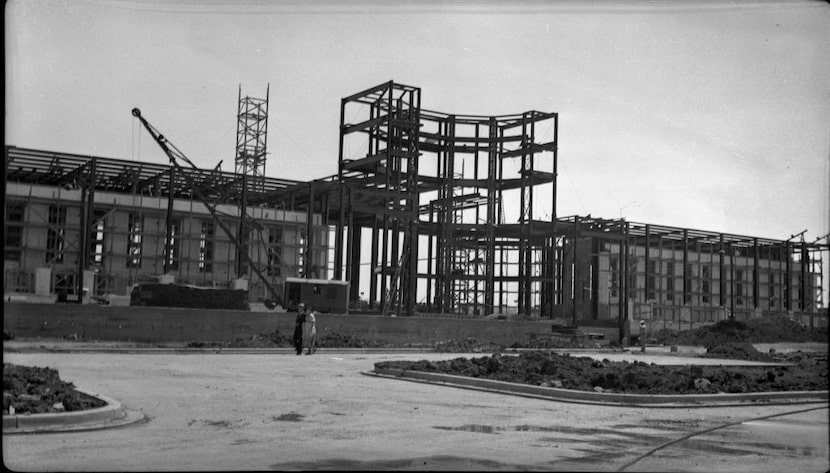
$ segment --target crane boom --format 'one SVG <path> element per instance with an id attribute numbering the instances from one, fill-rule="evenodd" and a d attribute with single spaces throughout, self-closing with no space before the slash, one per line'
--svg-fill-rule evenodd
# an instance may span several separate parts
<path id="1" fill-rule="evenodd" d="M 132 115 L 140 120 L 141 123 L 168 157 L 171 163 L 180 173 L 184 177 L 195 196 L 203 203 L 214 220 L 223 230 L 227 235 L 236 248 L 240 248 L 240 242 L 233 234 L 231 230 L 219 217 L 214 206 L 204 195 L 188 173 L 184 172 L 184 169 L 178 161 L 183 161 L 188 164 L 194 169 L 198 169 L 193 162 L 188 159 L 175 145 L 168 140 L 141 115 L 141 111 L 137 108 L 132 108 Z M 263 282 L 271 293 L 275 300 L 281 300 L 282 298 L 276 289 L 257 267 L 247 253 L 248 252 L 239 252 L 252 269 Z M 243 209 L 240 218 L 245 218 L 245 209 Z"/>

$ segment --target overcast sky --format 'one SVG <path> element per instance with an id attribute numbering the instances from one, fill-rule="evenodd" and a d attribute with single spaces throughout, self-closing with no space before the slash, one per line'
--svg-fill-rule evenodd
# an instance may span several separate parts
<path id="1" fill-rule="evenodd" d="M 6 145 L 163 163 L 167 160 L 129 112 L 139 106 L 146 118 L 198 165 L 233 171 L 238 93 L 263 99 L 270 83 L 267 176 L 306 180 L 337 173 L 340 98 L 390 80 L 421 88 L 422 108 L 456 114 L 496 115 L 535 110 L 560 113 L 558 216 L 577 214 L 780 239 L 807 229 L 808 242 L 829 232 L 830 210 L 830 9 L 825 2 L 581 2 L 503 1 L 453 2 L 190 0 L 9 0 L 6 4 Z"/>

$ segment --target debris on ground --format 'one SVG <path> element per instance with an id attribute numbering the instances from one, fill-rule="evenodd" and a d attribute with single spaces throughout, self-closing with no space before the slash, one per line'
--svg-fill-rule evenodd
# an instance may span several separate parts
<path id="1" fill-rule="evenodd" d="M 764 343 L 791 342 L 828 342 L 828 331 L 824 329 L 811 328 L 797 321 L 781 315 L 760 317 L 744 321 L 728 319 L 692 330 L 679 332 L 668 330 L 659 330 L 654 337 L 660 342 L 669 345 L 689 345 L 711 347 L 731 342 Z"/>
<path id="2" fill-rule="evenodd" d="M 764 354 L 758 351 L 751 343 L 802 342 L 827 342 L 827 331 L 812 329 L 785 317 L 766 317 L 745 322 L 726 320 L 691 331 L 657 333 L 665 344 L 703 346 L 708 350 L 702 357 L 791 363 L 785 366 L 690 366 L 682 367 L 650 365 L 643 363 L 597 361 L 589 357 L 574 357 L 541 351 L 552 348 L 572 348 L 576 342 L 558 337 L 532 337 L 525 347 L 518 343 L 512 347 L 540 348 L 540 351 L 524 353 L 518 356 L 505 356 L 485 344 L 492 356 L 472 359 L 460 358 L 445 361 L 389 362 L 377 363 L 376 366 L 484 378 L 510 382 L 588 391 L 652 394 L 733 393 L 776 391 L 828 390 L 828 372 L 827 353 Z M 460 352 L 474 352 L 481 343 L 473 338 L 444 344 L 448 348 L 458 348 Z"/>
<path id="3" fill-rule="evenodd" d="M 70 382 L 65 382 L 61 380 L 57 371 L 49 368 L 31 367 L 15 365 L 8 363 L 3 364 L 3 414 L 29 414 L 86 410 L 105 406 L 106 402 L 102 400 L 75 390 L 74 384 Z"/>
<path id="4" fill-rule="evenodd" d="M 463 358 L 441 361 L 392 361 L 375 363 L 377 368 L 423 371 L 525 384 L 586 391 L 646 394 L 690 394 L 783 391 L 811 391 L 828 389 L 826 355 L 802 358 L 799 364 L 792 366 L 760 366 L 756 367 L 738 366 L 664 366 L 639 362 L 616 362 L 537 351 L 524 353 L 517 356 L 496 354 L 472 359 Z"/>
<path id="5" fill-rule="evenodd" d="M 370 339 L 364 339 L 348 334 L 329 333 L 319 338 L 316 342 L 316 347 L 321 348 L 382 348 L 392 346 L 384 340 Z"/>
<path id="6" fill-rule="evenodd" d="M 727 342 L 723 344 L 707 347 L 707 352 L 700 356 L 708 358 L 719 358 L 754 361 L 775 361 L 771 355 L 759 352 L 753 345 L 747 342 Z"/>
<path id="7" fill-rule="evenodd" d="M 492 353 L 504 351 L 504 345 L 479 340 L 473 337 L 469 337 L 464 339 L 455 339 L 437 342 L 433 344 L 434 351 L 444 353 L 474 353 L 485 352 Z"/>

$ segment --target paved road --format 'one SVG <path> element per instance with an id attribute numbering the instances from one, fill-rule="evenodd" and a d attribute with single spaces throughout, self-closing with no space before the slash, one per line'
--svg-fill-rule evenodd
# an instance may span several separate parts
<path id="1" fill-rule="evenodd" d="M 59 369 L 62 379 L 119 400 L 126 409 L 145 413 L 150 422 L 117 429 L 86 432 L 2 436 L 4 466 L 20 471 L 231 470 L 400 469 L 404 470 L 669 471 L 826 472 L 830 467 L 827 403 L 802 405 L 713 408 L 630 408 L 563 403 L 361 375 L 379 361 L 398 359 L 446 359 L 469 355 L 425 353 L 415 354 L 342 354 L 321 352 L 312 356 L 261 354 L 211 354 L 197 355 L 151 354 L 4 353 L 5 362 Z"/>

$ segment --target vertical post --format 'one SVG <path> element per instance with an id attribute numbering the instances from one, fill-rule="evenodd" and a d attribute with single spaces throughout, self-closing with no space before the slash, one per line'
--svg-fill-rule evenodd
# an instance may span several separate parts
<path id="1" fill-rule="evenodd" d="M 599 316 L 600 307 L 599 302 L 599 280 L 600 254 L 603 244 L 603 240 L 595 237 L 590 239 L 590 264 L 589 268 L 590 284 L 590 297 L 591 301 L 590 305 L 591 309 L 590 320 L 597 320 Z M 623 243 L 622 238 L 619 243 Z"/>
<path id="2" fill-rule="evenodd" d="M 559 276 L 557 269 L 559 266 L 559 256 L 557 250 L 557 226 L 558 222 L 557 205 L 557 189 L 558 167 L 558 113 L 554 113 L 553 145 L 553 167 L 552 171 L 553 175 L 552 186 L 552 209 L 551 213 L 552 229 L 552 256 L 550 261 L 551 267 L 552 281 L 550 285 L 551 295 L 551 306 L 550 313 L 552 319 L 554 316 L 554 308 L 557 302 L 557 291 L 560 286 L 561 288 Z"/>
<path id="3" fill-rule="evenodd" d="M 370 273 L 370 286 L 369 299 L 370 307 L 374 304 L 377 299 L 378 281 L 378 274 L 376 270 L 378 267 L 378 243 L 379 233 L 377 216 L 373 216 L 373 222 L 371 240 Z"/>
<path id="4" fill-rule="evenodd" d="M 338 217 L 335 228 L 335 234 L 334 241 L 335 247 L 334 278 L 338 280 L 343 280 L 343 253 L 344 239 L 343 234 L 345 225 L 344 220 L 346 211 L 345 194 L 346 185 L 340 177 L 338 188 L 339 196 L 339 208 Z"/>
<path id="5" fill-rule="evenodd" d="M 520 147 L 522 151 L 520 169 L 520 233 L 518 259 L 518 313 L 522 315 L 529 315 L 526 305 L 527 277 L 529 270 L 526 257 L 528 250 L 530 236 L 527 232 L 529 225 L 530 216 L 528 214 L 528 208 L 530 200 L 527 194 L 527 177 L 531 171 L 528 168 L 528 152 L 527 113 L 522 113 L 522 126 L 521 131 L 522 135 Z"/>
<path id="6" fill-rule="evenodd" d="M 405 299 L 406 307 L 406 315 L 410 316 L 414 315 L 417 289 L 419 233 L 417 208 L 417 204 L 415 204 L 414 216 L 411 221 L 407 223 L 410 227 L 409 236 L 410 241 L 408 246 L 409 254 L 408 256 L 409 260 L 407 267 L 408 273 L 408 285 Z"/>
<path id="7" fill-rule="evenodd" d="M 360 272 L 362 229 L 361 225 L 354 225 L 353 212 L 350 212 L 349 221 L 350 222 L 349 233 L 350 245 L 349 243 L 350 253 L 349 266 L 351 267 L 350 272 L 350 276 L 348 280 L 350 284 L 350 297 L 352 301 L 359 302 L 360 288 L 360 281 L 361 277 Z"/>
<path id="8" fill-rule="evenodd" d="M 308 186 L 309 198 L 307 210 L 306 234 L 304 266 L 304 277 L 307 279 L 311 277 L 311 270 L 313 263 L 313 229 L 314 194 L 314 181 L 309 181 Z"/>
<path id="9" fill-rule="evenodd" d="M 628 221 L 625 224 L 625 236 L 624 245 L 620 246 L 625 248 L 620 262 L 623 266 L 619 272 L 621 279 L 621 285 L 620 300 L 623 307 L 620 327 L 619 331 L 620 341 L 622 341 L 625 335 L 625 327 L 627 327 L 630 316 L 629 311 L 629 287 L 628 283 L 629 271 L 629 260 L 628 260 L 630 249 L 630 225 Z"/>
<path id="10" fill-rule="evenodd" d="M 240 218 L 238 228 L 238 238 L 239 244 L 237 247 L 237 265 L 236 270 L 238 278 L 242 278 L 247 272 L 245 268 L 245 256 L 247 253 L 247 240 L 248 240 L 246 220 L 247 215 L 247 188 L 249 184 L 247 173 L 247 157 L 242 176 L 241 202 L 240 207 Z"/>
<path id="11" fill-rule="evenodd" d="M 645 229 L 645 240 L 644 244 L 645 254 L 644 265 L 645 263 L 644 274 L 645 279 L 644 286 L 645 290 L 644 299 L 647 302 L 649 299 L 649 294 L 654 288 L 651 287 L 650 280 L 651 275 L 650 264 L 650 224 L 646 224 Z"/>
<path id="12" fill-rule="evenodd" d="M 535 249 L 533 235 L 534 182 L 533 180 L 535 164 L 535 160 L 534 151 L 536 120 L 532 119 L 529 124 L 530 134 L 529 139 L 526 144 L 528 151 L 528 155 L 527 184 L 528 188 L 527 215 L 527 243 L 525 247 L 525 292 L 524 296 L 526 299 L 525 308 L 527 315 L 532 315 L 533 309 L 532 298 L 533 276 L 533 254 Z M 533 113 L 526 114 L 533 118 Z"/>
<path id="13" fill-rule="evenodd" d="M 344 194 L 343 170 L 344 152 L 344 141 L 346 132 L 345 117 L 346 99 L 341 99 L 339 139 L 338 164 L 338 169 L 339 211 L 335 229 L 335 247 L 334 278 L 338 280 L 342 280 L 343 255 L 343 229 L 344 225 L 343 221 L 345 209 Z"/>
<path id="14" fill-rule="evenodd" d="M 81 188 L 80 217 L 79 240 L 79 245 L 77 263 L 77 277 L 76 282 L 77 304 L 83 304 L 83 273 L 86 268 L 88 240 L 89 228 L 87 214 L 88 184 L 82 181 Z"/>
<path id="15" fill-rule="evenodd" d="M 809 265 L 809 254 L 806 243 L 802 235 L 801 248 L 800 277 L 799 291 L 800 309 L 802 313 L 812 312 L 812 304 L 808 304 L 808 299 L 812 299 L 810 296 L 810 292 L 809 273 L 808 269 Z M 812 323 L 812 317 L 810 317 L 811 321 Z"/>
<path id="16" fill-rule="evenodd" d="M 381 309 L 385 307 L 388 296 L 387 285 L 388 245 L 389 233 L 388 214 L 383 214 L 382 237 L 381 264 L 381 278 L 380 285 L 381 295 L 380 303 Z"/>
<path id="17" fill-rule="evenodd" d="M 753 247 L 754 251 L 753 262 L 753 306 L 755 310 L 759 309 L 760 305 L 759 290 L 760 286 L 759 279 L 759 250 L 758 239 L 757 237 L 753 239 Z"/>
<path id="18" fill-rule="evenodd" d="M 725 307 L 726 303 L 726 280 L 724 235 L 721 233 L 719 237 L 719 303 L 720 307 Z"/>
<path id="19" fill-rule="evenodd" d="M 791 250 L 789 240 L 785 244 L 785 256 L 786 260 L 785 271 L 786 274 L 784 287 L 785 297 L 785 308 L 788 312 L 792 310 L 792 285 Z"/>
<path id="20" fill-rule="evenodd" d="M 731 310 L 730 318 L 733 319 L 735 318 L 735 265 L 734 250 L 730 242 L 729 247 L 730 265 L 730 281 L 729 285 L 730 289 L 730 312 Z"/>
<path id="21" fill-rule="evenodd" d="M 433 241 L 434 237 L 431 234 L 427 236 L 427 273 L 426 296 L 426 303 L 431 308 L 434 304 L 432 297 L 432 286 L 434 282 L 432 268 L 433 260 Z M 432 202 L 429 203 L 429 218 L 430 228 L 433 228 L 434 208 Z M 434 309 L 430 308 L 430 312 Z"/>
<path id="22" fill-rule="evenodd" d="M 86 234 L 86 248 L 84 251 L 85 256 L 84 263 L 84 269 L 88 269 L 92 257 L 90 244 L 94 214 L 96 181 L 97 175 L 97 158 L 93 156 L 90 162 L 90 167 L 88 179 L 88 189 L 86 205 L 86 226 L 85 230 Z M 89 287 L 92 296 L 96 287 Z M 85 295 L 82 292 L 81 296 Z"/>
<path id="23" fill-rule="evenodd" d="M 350 300 L 354 300 L 351 295 L 359 292 L 359 283 L 355 281 L 355 272 L 359 271 L 359 267 L 354 265 L 355 255 L 354 257 L 355 245 L 355 228 L 353 206 L 353 196 L 352 187 L 346 188 L 346 217 L 347 221 L 345 248 L 345 259 L 346 263 L 345 276 L 345 280 L 350 282 L 353 292 L 350 296 Z M 359 249 L 359 240 L 357 246 Z"/>
<path id="24" fill-rule="evenodd" d="M 691 285 L 690 277 L 691 271 L 689 267 L 688 231 L 688 229 L 683 228 L 683 245 L 682 249 L 683 253 L 682 255 L 683 261 L 683 283 L 682 288 L 683 294 L 682 305 L 689 309 L 690 325 L 692 320 L 691 314 L 690 293 L 690 283 Z"/>
<path id="25" fill-rule="evenodd" d="M 489 122 L 488 144 L 487 191 L 486 251 L 485 286 L 485 311 L 489 314 L 494 313 L 495 273 L 495 235 L 497 199 L 496 190 L 497 168 L 497 150 L 496 146 L 497 126 L 495 117 L 490 117 Z"/>
<path id="26" fill-rule="evenodd" d="M 165 234 L 164 254 L 163 271 L 165 275 L 169 272 L 172 258 L 173 220 L 173 209 L 175 182 L 175 166 L 171 164 L 169 172 L 168 202 L 167 208 Z"/>
<path id="27" fill-rule="evenodd" d="M 573 249 L 573 259 L 572 282 L 572 325 L 577 327 L 577 305 L 578 295 L 581 291 L 582 287 L 579 278 L 579 264 L 577 255 L 579 232 L 579 216 L 574 216 L 574 222 L 573 241 L 572 245 Z"/>

